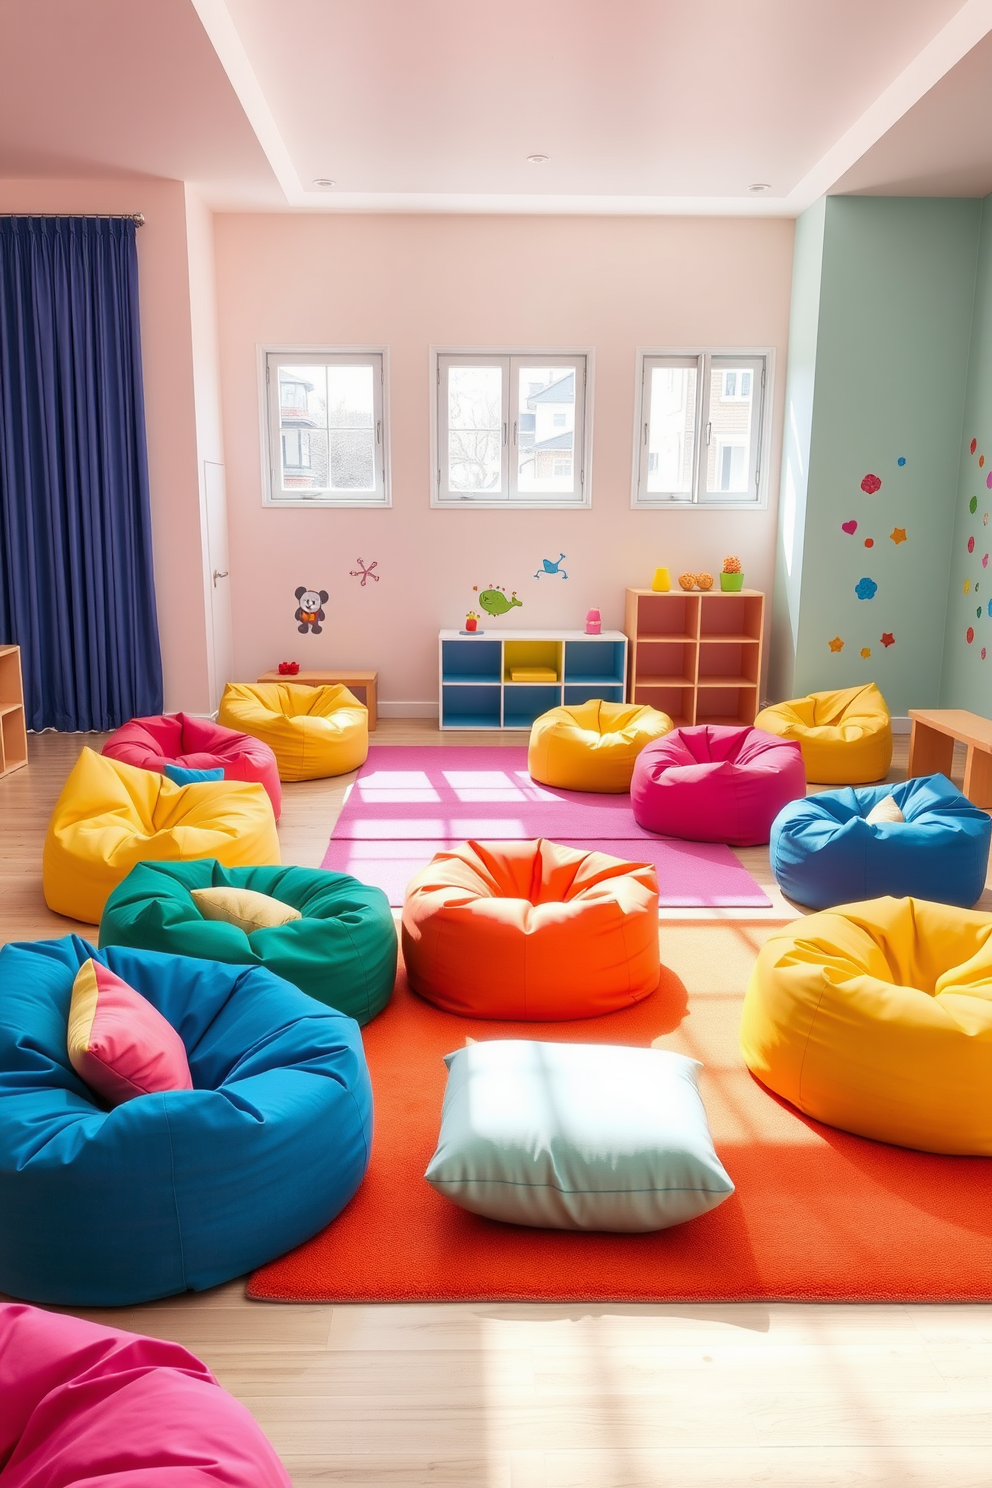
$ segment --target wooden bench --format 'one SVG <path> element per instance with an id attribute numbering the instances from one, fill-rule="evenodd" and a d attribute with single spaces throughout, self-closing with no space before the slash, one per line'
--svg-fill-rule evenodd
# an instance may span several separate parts
<path id="1" fill-rule="evenodd" d="M 967 747 L 963 791 L 973 804 L 984 809 L 992 808 L 992 721 L 965 710 L 909 709 L 912 725 L 907 776 L 922 776 L 940 772 L 950 777 L 955 742 L 963 742 Z"/>
<path id="2" fill-rule="evenodd" d="M 313 670 L 301 668 L 298 673 L 282 675 L 276 670 L 267 671 L 256 680 L 260 683 L 285 682 L 313 686 L 342 684 L 353 690 L 359 690 L 363 695 L 362 700 L 368 711 L 368 726 L 370 731 L 375 731 L 377 724 L 377 670 Z"/>

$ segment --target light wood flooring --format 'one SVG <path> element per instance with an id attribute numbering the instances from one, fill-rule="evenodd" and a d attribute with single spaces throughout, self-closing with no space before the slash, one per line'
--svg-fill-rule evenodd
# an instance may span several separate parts
<path id="1" fill-rule="evenodd" d="M 297 1485 L 323 1484 L 346 1488 L 732 1488 L 991 1488 L 992 1476 L 992 1311 L 976 1306 L 683 1305 L 558 1307 L 543 1305 L 297 1306 L 247 1302 L 240 1280 L 205 1294 L 190 1294 L 148 1306 L 84 1314 L 98 1320 L 182 1342 L 202 1358 L 266 1429 Z M 101 737 L 31 735 L 30 765 L 0 782 L 0 941 L 96 931 L 49 913 L 41 896 L 41 851 L 48 817 L 71 763 L 84 743 L 99 748 Z M 705 928 L 683 913 L 662 927 L 665 957 L 693 992 L 732 975 L 773 923 L 798 912 L 780 900 L 772 911 Z M 319 865 L 349 778 L 286 787 L 280 834 L 284 861 Z M 376 743 L 478 743 L 479 735 L 442 736 L 425 720 L 380 720 Z M 765 850 L 740 855 L 759 882 L 771 884 Z M 893 780 L 905 772 L 906 741 L 898 738 Z M 519 736 L 485 740 L 519 745 Z"/>

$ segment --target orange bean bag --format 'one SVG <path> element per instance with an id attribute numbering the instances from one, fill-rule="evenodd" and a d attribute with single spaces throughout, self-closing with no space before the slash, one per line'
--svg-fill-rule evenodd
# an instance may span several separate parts
<path id="1" fill-rule="evenodd" d="M 657 875 L 653 866 L 539 841 L 469 842 L 438 854 L 408 884 L 402 918 L 402 946 L 410 985 L 419 995 L 454 1014 L 495 1019 L 547 1021 L 598 1016 L 633 1004 L 653 992 L 660 978 Z"/>

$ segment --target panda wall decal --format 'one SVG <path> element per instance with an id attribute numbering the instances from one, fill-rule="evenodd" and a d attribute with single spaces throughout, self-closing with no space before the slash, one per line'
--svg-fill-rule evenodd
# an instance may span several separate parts
<path id="1" fill-rule="evenodd" d="M 309 632 L 318 636 L 322 629 L 321 622 L 326 618 L 323 605 L 329 598 L 328 591 L 321 590 L 317 591 L 300 586 L 294 591 L 297 604 L 294 617 L 298 624 L 299 632 L 305 634 Z"/>

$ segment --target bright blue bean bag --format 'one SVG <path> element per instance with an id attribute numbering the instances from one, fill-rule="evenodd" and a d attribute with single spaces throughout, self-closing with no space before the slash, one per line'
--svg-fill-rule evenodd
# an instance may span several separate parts
<path id="1" fill-rule="evenodd" d="M 824 792 L 787 804 L 773 823 L 769 847 L 772 870 L 783 892 L 795 901 L 817 910 L 882 896 L 919 898 L 969 908 L 983 893 L 989 858 L 992 818 L 969 801 L 944 775 L 936 774 L 899 783 Z M 865 819 L 874 806 L 890 794 L 904 815 L 904 822 L 871 824 Z"/>
<path id="2" fill-rule="evenodd" d="M 373 1099 L 358 1027 L 352 1019 L 315 1001 L 267 970 L 122 948 L 98 951 L 75 935 L 52 941 L 7 945 L 0 953 L 0 1290 L 24 1300 L 80 1306 L 133 1304 L 230 1280 L 283 1253 L 319 1231 L 345 1207 L 361 1183 L 369 1159 Z M 67 1020 L 72 983 L 80 966 L 92 955 L 147 998 L 182 1035 L 195 1089 L 139 1096 L 107 1111 L 73 1071 L 66 1051 Z"/>

